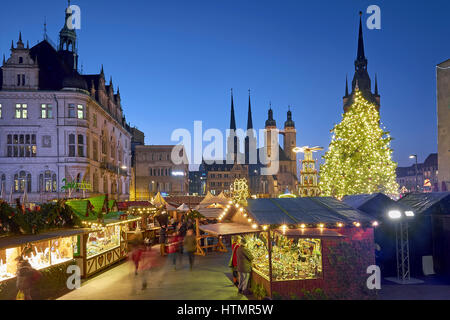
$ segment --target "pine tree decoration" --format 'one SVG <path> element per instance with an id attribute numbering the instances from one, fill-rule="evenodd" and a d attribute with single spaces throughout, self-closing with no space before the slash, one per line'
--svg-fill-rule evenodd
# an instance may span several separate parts
<path id="1" fill-rule="evenodd" d="M 324 157 L 325 161 L 320 170 L 320 184 L 322 195 L 340 198 L 346 195 L 375 193 L 380 192 L 393 195 L 398 193 L 398 185 L 396 181 L 396 169 L 397 165 L 392 159 L 392 150 L 390 146 L 391 138 L 388 132 L 383 131 L 380 127 L 380 117 L 375 105 L 364 99 L 360 91 L 356 88 L 353 104 L 343 116 L 341 123 L 337 124 L 331 131 L 333 135 L 329 148 Z"/>

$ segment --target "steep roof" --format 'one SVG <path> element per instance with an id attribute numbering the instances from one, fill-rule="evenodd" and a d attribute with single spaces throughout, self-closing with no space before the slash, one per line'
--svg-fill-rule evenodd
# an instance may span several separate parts
<path id="1" fill-rule="evenodd" d="M 347 204 L 356 209 L 358 209 L 368 214 L 377 219 L 382 219 L 387 218 L 387 215 L 390 210 L 399 210 L 403 212 L 410 210 L 410 208 L 403 205 L 393 200 L 387 196 L 381 193 L 375 193 L 373 194 L 366 194 L 345 196 L 342 201 Z"/>

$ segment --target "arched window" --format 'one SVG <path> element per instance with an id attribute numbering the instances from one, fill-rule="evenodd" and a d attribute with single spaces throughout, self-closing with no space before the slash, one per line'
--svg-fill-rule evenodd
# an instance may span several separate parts
<path id="1" fill-rule="evenodd" d="M 39 192 L 56 192 L 57 190 L 57 181 L 56 174 L 53 172 L 48 170 L 39 175 Z"/>
<path id="2" fill-rule="evenodd" d="M 31 174 L 29 173 L 24 171 L 20 171 L 20 172 L 14 175 L 14 191 L 17 192 L 24 192 L 26 187 L 27 192 L 31 192 L 31 181 L 32 183 Z"/>

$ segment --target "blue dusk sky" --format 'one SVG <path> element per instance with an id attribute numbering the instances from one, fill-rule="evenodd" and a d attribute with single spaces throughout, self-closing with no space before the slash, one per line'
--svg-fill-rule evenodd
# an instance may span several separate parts
<path id="1" fill-rule="evenodd" d="M 230 118 L 230 88 L 234 89 L 237 126 L 245 129 L 247 120 L 248 88 L 252 93 L 253 121 L 255 128 L 263 128 L 270 100 L 278 127 L 283 127 L 290 104 L 297 130 L 297 144 L 328 146 L 333 125 L 341 120 L 346 75 L 352 80 L 357 48 L 359 11 L 364 11 L 363 20 L 368 19 L 367 6 L 375 4 L 381 8 L 381 30 L 369 30 L 364 23 L 364 40 L 369 73 L 373 84 L 376 72 L 381 99 L 381 120 L 393 136 L 394 159 L 402 166 L 412 164 L 408 154 L 417 153 L 421 162 L 430 153 L 437 152 L 436 65 L 450 57 L 450 0 L 419 1 L 343 0 L 316 1 L 258 0 L 179 0 L 139 1 L 73 0 L 81 9 L 81 28 L 78 32 L 80 64 L 85 74 L 98 73 L 103 63 L 107 80 L 112 76 L 115 89 L 119 84 L 125 114 L 128 122 L 145 132 L 147 144 L 171 144 L 170 137 L 173 129 L 184 128 L 193 131 L 193 121 L 202 120 L 204 128 L 228 129 Z M 63 24 L 67 1 L 61 0 L 41 1 L 2 1 L 0 16 L 0 53 L 9 56 L 11 40 L 17 41 L 19 30 L 32 46 L 43 39 L 43 25 L 46 18 L 48 36 L 56 43 Z"/>

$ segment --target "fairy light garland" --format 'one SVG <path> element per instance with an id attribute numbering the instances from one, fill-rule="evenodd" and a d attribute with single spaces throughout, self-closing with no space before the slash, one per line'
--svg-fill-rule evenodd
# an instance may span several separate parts
<path id="1" fill-rule="evenodd" d="M 363 98 L 361 93 L 357 88 L 354 102 L 347 112 L 343 114 L 342 121 L 332 129 L 332 139 L 328 150 L 324 156 L 325 162 L 321 167 L 320 174 L 320 184 L 322 195 L 340 198 L 346 195 L 382 192 L 393 195 L 398 193 L 398 185 L 396 181 L 396 169 L 397 165 L 392 159 L 392 151 L 390 144 L 392 139 L 390 133 L 380 128 L 380 116 L 374 105 Z"/>

